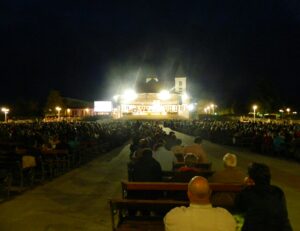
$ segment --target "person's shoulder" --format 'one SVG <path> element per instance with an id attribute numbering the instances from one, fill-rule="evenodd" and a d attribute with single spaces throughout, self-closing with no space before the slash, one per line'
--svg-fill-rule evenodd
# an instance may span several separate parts
<path id="1" fill-rule="evenodd" d="M 213 208 L 217 213 L 224 214 L 232 216 L 230 212 L 226 209 L 221 207 L 215 207 Z"/>
<path id="2" fill-rule="evenodd" d="M 170 216 L 169 217 L 173 216 L 180 215 L 184 214 L 187 210 L 187 207 L 183 206 L 179 206 L 181 207 L 176 207 L 170 210 L 166 215 L 166 217 Z"/>
<path id="3" fill-rule="evenodd" d="M 279 187 L 274 185 L 270 185 L 270 188 L 272 192 L 282 195 L 284 195 L 284 194 L 283 190 Z"/>

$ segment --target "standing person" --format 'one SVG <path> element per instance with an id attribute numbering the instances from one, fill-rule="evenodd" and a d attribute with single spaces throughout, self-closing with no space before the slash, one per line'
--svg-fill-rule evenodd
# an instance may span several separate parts
<path id="1" fill-rule="evenodd" d="M 202 138 L 200 137 L 196 137 L 194 140 L 194 144 L 184 147 L 183 152 L 184 150 L 184 154 L 191 153 L 197 156 L 198 158 L 199 163 L 203 163 L 208 162 L 207 155 L 203 148 L 201 144 L 202 142 Z"/>
<path id="2" fill-rule="evenodd" d="M 210 197 L 211 191 L 208 183 L 206 179 L 200 176 L 197 176 L 192 178 L 188 185 L 188 192 L 187 192 L 190 203 L 190 207 L 177 207 L 168 212 L 164 218 L 165 230 L 168 231 L 200 231 L 236 231 L 236 223 L 233 216 L 229 212 L 223 208 L 213 208 L 210 201 Z"/>
<path id="3" fill-rule="evenodd" d="M 289 221 L 284 192 L 278 187 L 270 184 L 271 178 L 270 170 L 268 166 L 264 164 L 254 162 L 249 166 L 248 171 L 248 176 L 245 180 L 247 187 L 239 194 L 237 196 L 235 200 L 235 206 L 240 212 L 245 213 L 245 221 L 241 231 L 264 231 L 268 230 L 277 231 L 293 231 Z"/>

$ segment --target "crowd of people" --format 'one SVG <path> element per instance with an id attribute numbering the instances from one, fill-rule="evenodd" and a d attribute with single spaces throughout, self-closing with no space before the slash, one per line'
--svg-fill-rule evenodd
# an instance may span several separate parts
<path id="1" fill-rule="evenodd" d="M 187 194 L 190 202 L 189 207 L 183 207 L 175 208 L 166 214 L 164 221 L 166 230 L 227 230 L 231 231 L 236 230 L 236 221 L 227 209 L 211 207 L 218 200 L 227 201 L 234 204 L 237 210 L 244 214 L 245 220 L 242 230 L 264 230 L 287 231 L 292 230 L 288 217 L 284 193 L 279 187 L 271 185 L 271 174 L 267 165 L 260 163 L 253 163 L 249 166 L 247 174 L 237 166 L 237 155 L 230 153 L 225 154 L 223 160 L 225 169 L 215 172 L 212 176 L 205 178 L 201 175 L 197 164 L 204 163 L 209 163 L 207 154 L 201 144 L 203 139 L 208 139 L 214 142 L 236 144 L 240 138 L 251 137 L 250 147 L 265 154 L 285 156 L 290 155 L 292 146 L 300 139 L 299 127 L 295 125 L 285 125 L 253 123 L 206 121 L 173 121 L 165 122 L 165 126 L 195 136 L 194 143 L 186 146 L 182 145 L 182 141 L 171 130 L 168 134 L 158 122 L 147 122 L 113 121 L 105 123 L 86 122 L 20 123 L 21 124 L 5 123 L 0 125 L 0 156 L 8 155 L 31 155 L 46 158 L 44 154 L 52 150 L 67 150 L 67 157 L 78 161 L 73 162 L 77 167 L 84 156 L 88 156 L 87 152 L 89 148 L 97 147 L 96 154 L 98 155 L 123 144 L 131 138 L 132 142 L 130 146 L 130 161 L 128 165 L 128 177 L 130 181 L 149 182 L 158 182 L 163 180 L 163 172 L 173 172 L 175 163 L 183 163 L 175 172 L 194 172 L 184 181 L 189 182 Z M 245 188 L 238 195 L 222 194 L 211 196 L 211 191 L 208 182 L 245 184 Z M 80 152 L 80 157 L 76 156 Z"/>
<path id="2" fill-rule="evenodd" d="M 23 186 L 24 180 L 29 177 L 33 177 L 33 175 L 27 176 L 25 174 L 34 172 L 36 178 L 39 176 L 41 180 L 54 177 L 82 164 L 120 145 L 129 140 L 131 133 L 131 122 L 112 121 L 107 123 L 89 122 L 60 122 L 12 123 L 4 123 L 0 124 L 0 175 L 1 181 L 6 181 L 9 176 L 12 184 Z"/>
<path id="3" fill-rule="evenodd" d="M 250 122 L 247 123 L 238 121 L 216 121 L 212 120 L 176 121 L 166 121 L 164 125 L 173 129 L 194 136 L 199 136 L 204 139 L 220 144 L 240 146 L 249 148 L 253 151 L 266 155 L 292 159 L 300 161 L 300 124 L 274 123 Z"/>
<path id="4" fill-rule="evenodd" d="M 234 201 L 237 211 L 244 214 L 244 221 L 241 231 L 250 231 L 254 230 L 259 231 L 271 230 L 280 231 L 292 231 L 286 206 L 285 196 L 282 190 L 278 187 L 270 184 L 271 176 L 268 166 L 264 164 L 253 162 L 248 169 L 248 175 L 245 182 L 245 187 L 236 197 Z M 197 231 L 195 230 L 216 231 L 235 231 L 237 226 L 236 222 L 232 214 L 224 208 L 216 207 L 212 207 L 211 198 L 210 196 L 211 192 L 207 179 L 200 176 L 195 176 L 189 181 L 187 194 L 191 205 L 187 206 L 177 207 L 168 212 L 164 218 L 165 230 L 169 231 L 182 230 Z"/>
<path id="5" fill-rule="evenodd" d="M 207 155 L 201 144 L 202 140 L 200 137 L 196 137 L 193 144 L 185 146 L 182 145 L 181 139 L 177 138 L 174 132 L 172 131 L 167 134 L 157 123 L 149 123 L 137 124 L 132 142 L 130 146 L 131 153 L 130 154 L 131 161 L 128 165 L 129 171 L 129 179 L 133 181 L 161 181 L 163 178 L 163 173 L 169 172 L 173 172 L 176 163 L 180 163 L 185 165 L 178 168 L 178 172 L 184 172 L 191 171 L 195 173 L 199 173 L 199 169 L 194 166 L 200 163 L 208 163 Z M 177 179 L 168 179 L 172 181 Z"/>
<path id="6" fill-rule="evenodd" d="M 245 220 L 241 230 L 245 231 L 252 230 L 267 230 L 288 231 L 292 230 L 288 217 L 284 193 L 280 188 L 271 184 L 271 176 L 269 167 L 262 163 L 255 163 L 250 164 L 247 173 L 237 166 L 237 155 L 228 153 L 223 156 L 224 169 L 216 172 L 210 177 L 206 178 L 194 172 L 194 176 L 190 179 L 187 193 L 190 203 L 188 207 L 183 206 L 175 208 L 168 212 L 164 218 L 165 230 L 171 231 L 176 230 L 215 230 L 232 231 L 236 230 L 237 225 L 233 216 L 226 209 L 212 206 L 212 204 L 218 204 L 218 200 L 222 200 L 222 204 L 233 203 L 237 212 L 243 214 Z M 201 144 L 202 138 L 206 138 L 214 139 L 215 137 L 222 138 L 215 131 L 221 131 L 223 126 L 235 125 L 232 123 L 214 123 L 212 122 L 196 124 L 192 122 L 174 122 L 164 124 L 174 129 L 191 134 L 198 135 L 194 140 L 194 144 L 184 147 L 181 142 L 172 131 L 168 134 L 159 126 L 155 124 L 141 124 L 137 127 L 133 141 L 130 147 L 131 151 L 131 161 L 129 165 L 132 172 L 130 180 L 135 181 L 157 182 L 162 180 L 162 172 L 170 170 L 173 162 L 178 160 L 176 154 L 181 153 L 186 165 L 180 168 L 183 171 L 190 171 L 196 168 L 194 164 L 198 162 L 207 162 L 207 156 Z M 245 188 L 238 194 L 224 193 L 216 193 L 212 198 L 209 182 L 224 183 L 233 183 L 244 184 Z M 296 140 L 298 130 L 294 127 L 281 127 L 287 131 L 294 131 L 289 133 Z M 265 127 L 261 124 L 248 124 L 250 130 L 256 131 L 260 131 L 259 126 Z M 236 126 L 242 126 L 242 128 L 247 130 L 244 124 L 236 124 Z M 208 129 L 209 125 L 213 125 L 218 127 Z M 231 134 L 236 135 L 232 127 Z M 200 124 L 202 124 L 204 129 L 200 130 Z M 243 132 L 236 128 L 236 131 Z"/>

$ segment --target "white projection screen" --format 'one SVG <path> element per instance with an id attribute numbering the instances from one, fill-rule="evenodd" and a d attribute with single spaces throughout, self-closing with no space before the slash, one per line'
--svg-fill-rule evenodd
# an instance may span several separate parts
<path id="1" fill-rule="evenodd" d="M 94 112 L 112 112 L 112 102 L 110 101 L 94 101 Z"/>

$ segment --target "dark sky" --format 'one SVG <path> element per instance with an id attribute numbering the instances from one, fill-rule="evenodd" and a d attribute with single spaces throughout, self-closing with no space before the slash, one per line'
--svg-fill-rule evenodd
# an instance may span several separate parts
<path id="1" fill-rule="evenodd" d="M 149 73 L 158 75 L 160 79 L 172 81 L 177 68 L 181 66 L 186 73 L 191 94 L 196 97 L 211 97 L 218 102 L 236 102 L 242 104 L 257 98 L 257 94 L 262 94 L 256 89 L 278 95 L 283 105 L 299 106 L 299 86 L 296 81 L 300 76 L 299 66 L 300 48 L 300 5 L 298 0 L 289 0 L 201 1 L 142 1 L 97 1 L 89 0 L 79 1 L 28 0 L 24 1 L 2 0 L 0 4 L 1 29 L 0 33 L 1 81 L 0 103 L 14 102 L 20 99 L 32 99 L 43 102 L 51 89 L 58 89 L 63 96 L 77 98 L 85 100 L 108 99 L 117 91 L 127 86 L 133 86 L 135 81 L 142 78 Z"/>

